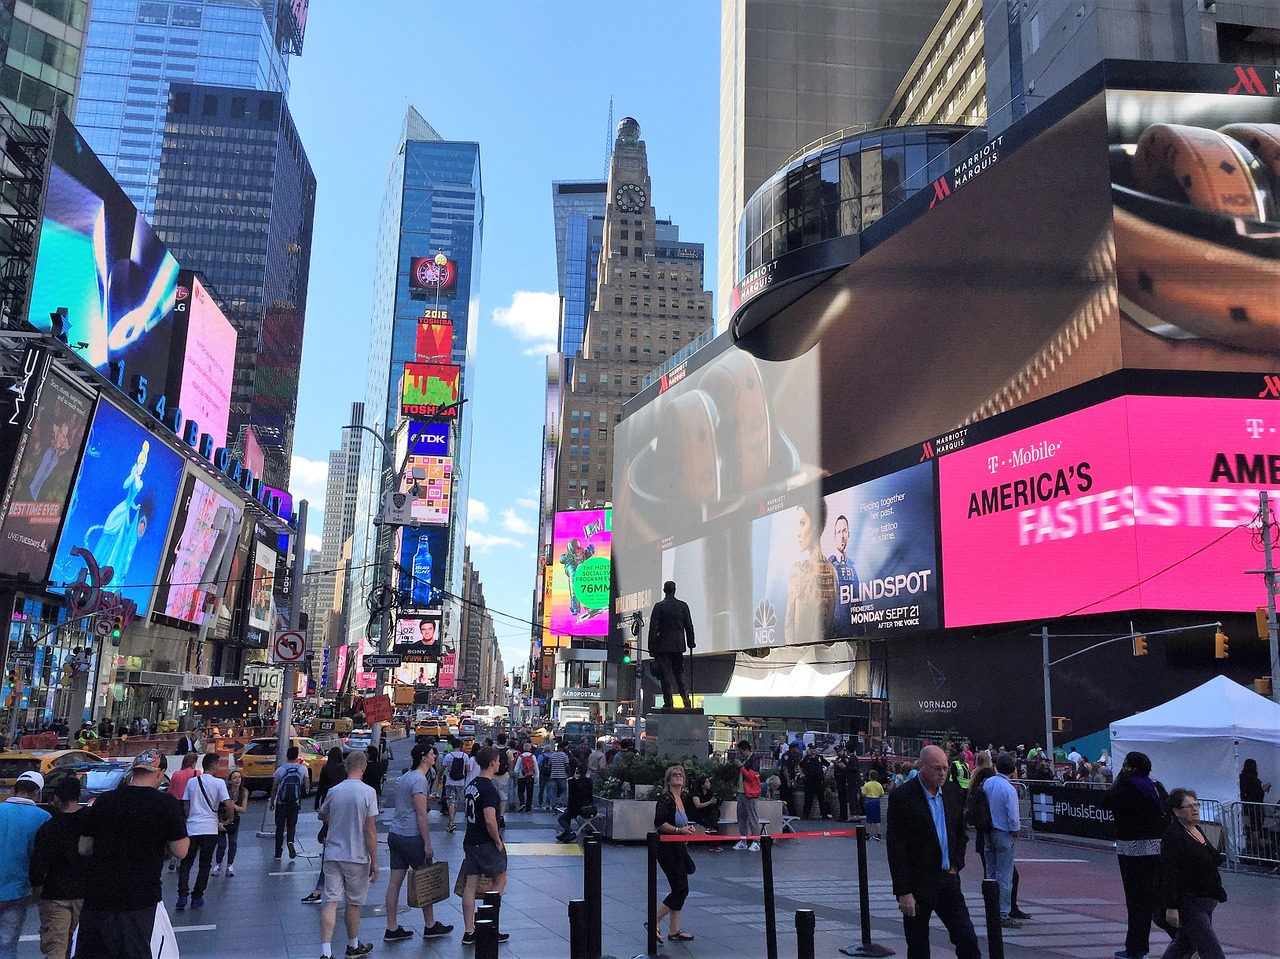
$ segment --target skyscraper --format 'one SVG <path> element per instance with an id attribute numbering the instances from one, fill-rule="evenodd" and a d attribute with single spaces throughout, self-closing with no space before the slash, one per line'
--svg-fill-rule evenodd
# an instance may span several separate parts
<path id="1" fill-rule="evenodd" d="M 149 218 L 155 206 L 170 82 L 202 83 L 284 94 L 289 92 L 288 57 L 301 52 L 306 4 L 266 0 L 244 0 L 235 4 L 221 0 L 97 0 L 91 13 L 77 123 L 85 138 L 140 211 Z M 53 0 L 57 3 L 84 5 L 83 0 Z M 304 12 L 299 23 L 294 11 L 299 8 Z"/>
<path id="2" fill-rule="evenodd" d="M 718 265 L 721 320 L 727 319 L 731 292 L 739 277 L 738 227 L 743 208 L 756 189 L 804 146 L 841 129 L 875 125 L 902 77 L 937 21 L 947 0 L 741 0 L 722 0 Z"/>
<path id="3" fill-rule="evenodd" d="M 0 0 L 0 97 L 0 101 L 24 124 L 32 123 L 35 114 L 51 115 L 60 108 L 75 119 L 77 88 L 80 84 L 90 0 Z"/>
<path id="4" fill-rule="evenodd" d="M 252 427 L 265 455 L 264 480 L 273 487 L 288 488 L 309 273 L 316 190 L 316 180 L 282 94 L 175 82 L 171 84 L 152 224 L 180 263 L 203 271 L 221 297 L 227 314 L 239 331 L 229 430 L 231 443 L 242 451 L 246 429 Z"/>
<path id="5" fill-rule="evenodd" d="M 360 456 L 366 437 L 361 429 L 342 429 L 341 446 L 329 453 L 321 548 L 317 561 L 317 570 L 307 587 L 316 591 L 316 607 L 319 615 L 312 620 L 312 646 L 317 649 L 335 643 L 345 642 L 345 632 L 342 622 L 331 622 L 328 614 L 332 609 L 345 610 L 346 605 L 337 594 L 344 543 L 351 537 L 355 527 L 356 506 Z M 363 402 L 352 402 L 349 425 L 362 426 L 364 415 Z"/>
<path id="6" fill-rule="evenodd" d="M 558 284 L 561 306 L 558 334 L 558 351 L 571 358 L 581 347 L 587 314 L 593 301 L 600 240 L 600 223 L 592 230 L 592 219 L 603 220 L 607 199 L 607 183 L 603 181 L 554 181 L 552 185 L 553 215 L 557 260 Z"/>
<path id="7" fill-rule="evenodd" d="M 444 141 L 412 106 L 408 108 L 388 177 L 379 224 L 363 423 L 390 444 L 400 420 L 406 364 L 437 359 L 457 365 L 459 397 L 466 399 L 473 372 L 479 315 L 478 289 L 484 215 L 479 143 Z M 352 569 L 351 603 L 362 605 L 382 579 L 387 552 L 394 547 L 391 527 L 376 528 L 371 522 L 387 474 L 393 467 L 388 447 L 370 441 L 362 451 Z M 447 527 L 428 527 L 430 537 L 447 536 L 447 550 L 441 550 L 444 569 L 433 567 L 447 594 L 462 596 L 472 426 L 466 405 L 457 409 L 448 429 L 452 472 L 452 509 Z M 419 348 L 425 326 L 448 323 L 452 338 L 447 357 L 423 354 Z M 457 605 L 446 597 L 444 620 L 445 641 L 457 640 Z M 348 639 L 371 635 L 362 615 L 349 623 Z M 447 266 L 437 269 L 433 263 L 442 255 Z"/>

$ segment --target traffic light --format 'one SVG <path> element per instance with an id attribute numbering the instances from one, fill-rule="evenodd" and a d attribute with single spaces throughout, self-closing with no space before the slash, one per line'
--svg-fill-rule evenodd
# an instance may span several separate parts
<path id="1" fill-rule="evenodd" d="M 122 615 L 117 614 L 113 619 L 112 623 L 111 638 L 112 645 L 118 647 L 121 642 L 123 628 L 124 624 Z"/>
<path id="2" fill-rule="evenodd" d="M 1226 659 L 1229 655 L 1228 638 L 1224 632 L 1219 628 L 1215 634 L 1215 659 Z"/>
<path id="3" fill-rule="evenodd" d="M 1257 634 L 1259 638 L 1265 640 L 1269 639 L 1269 632 L 1268 609 L 1264 606 L 1258 606 L 1256 610 Z"/>
<path id="4" fill-rule="evenodd" d="M 622 661 L 624 665 L 629 665 L 633 663 L 632 648 L 630 642 L 624 645 L 623 657 Z"/>
<path id="5" fill-rule="evenodd" d="M 1147 645 L 1147 638 L 1143 635 L 1138 635 L 1133 637 L 1133 650 L 1134 656 L 1144 656 L 1148 654 Z"/>

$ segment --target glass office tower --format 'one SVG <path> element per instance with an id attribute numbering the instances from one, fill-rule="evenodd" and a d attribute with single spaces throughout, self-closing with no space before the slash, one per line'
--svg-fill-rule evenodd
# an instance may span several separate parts
<path id="1" fill-rule="evenodd" d="M 399 422 L 404 363 L 418 360 L 419 323 L 427 314 L 452 323 L 451 363 L 461 366 L 460 395 L 466 399 L 472 386 L 479 315 L 479 275 L 483 228 L 483 201 L 479 144 L 445 140 L 410 106 L 391 166 L 379 222 L 365 404 L 365 424 L 387 440 Z M 391 548 L 390 528 L 384 527 L 381 543 L 373 521 L 385 472 L 391 465 L 380 444 L 371 441 L 363 447 L 353 549 L 349 642 L 377 634 L 364 613 L 366 599 L 381 580 L 386 550 Z M 472 431 L 469 406 L 463 405 L 451 438 L 453 488 L 444 589 L 456 597 L 462 594 Z M 434 292 L 411 288 L 411 261 L 436 257 L 441 252 L 455 267 L 448 291 Z M 457 647 L 460 606 L 446 597 L 444 618 L 445 640 Z"/>
<path id="2" fill-rule="evenodd" d="M 552 181 L 553 214 L 561 311 L 557 351 L 571 358 L 581 348 L 589 306 L 594 294 L 594 275 L 599 256 L 599 234 L 593 251 L 591 241 L 590 220 L 597 217 L 602 223 L 607 201 L 607 183 L 603 181 Z"/>
<path id="3" fill-rule="evenodd" d="M 89 10 L 89 0 L 0 0 L 0 101 L 22 124 L 32 124 L 35 114 L 51 115 L 60 107 L 74 120 L 76 91 L 80 76 Z M 35 125 L 40 127 L 44 123 L 37 118 Z"/>
<path id="4" fill-rule="evenodd" d="M 287 489 L 293 443 L 317 183 L 282 94 L 175 82 L 171 85 L 152 224 L 177 259 L 186 267 L 203 271 L 239 332 L 229 429 L 232 446 L 242 452 L 245 429 L 251 425 L 267 459 L 264 480 L 273 487 Z"/>
<path id="5" fill-rule="evenodd" d="M 84 137 L 141 212 L 150 219 L 154 207 L 170 82 L 198 83 L 288 94 L 288 57 L 301 52 L 302 26 L 294 18 L 292 3 L 275 0 L 97 0 L 92 5 L 76 123 Z"/>

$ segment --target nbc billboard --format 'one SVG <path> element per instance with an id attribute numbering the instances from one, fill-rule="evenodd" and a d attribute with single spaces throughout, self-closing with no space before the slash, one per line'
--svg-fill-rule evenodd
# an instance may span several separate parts
<path id="1" fill-rule="evenodd" d="M 612 509 L 557 512 L 554 520 L 553 561 L 551 565 L 551 595 L 550 632 L 561 636 L 608 636 L 611 577 Z"/>

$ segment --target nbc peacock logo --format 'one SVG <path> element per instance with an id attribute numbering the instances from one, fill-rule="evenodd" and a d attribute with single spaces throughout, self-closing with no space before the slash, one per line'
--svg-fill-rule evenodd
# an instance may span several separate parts
<path id="1" fill-rule="evenodd" d="M 774 644 L 776 632 L 776 618 L 774 605 L 766 599 L 761 601 L 754 610 L 753 619 L 755 646 L 768 646 Z"/>

